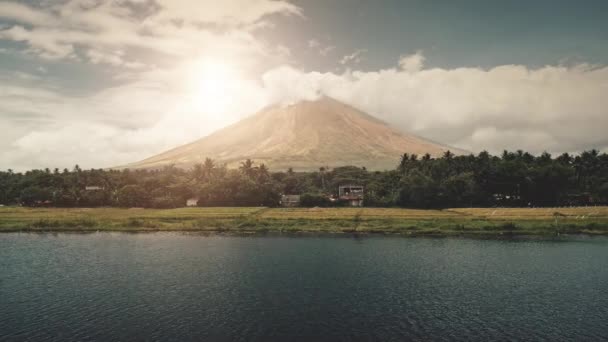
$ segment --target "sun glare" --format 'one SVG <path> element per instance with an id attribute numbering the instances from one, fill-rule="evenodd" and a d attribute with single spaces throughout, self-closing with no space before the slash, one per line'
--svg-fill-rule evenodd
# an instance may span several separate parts
<path id="1" fill-rule="evenodd" d="M 209 60 L 205 60 L 195 67 L 193 77 L 195 78 L 194 82 L 195 86 L 193 97 L 194 103 L 197 109 L 207 114 L 220 114 L 225 112 L 231 103 L 231 95 L 235 90 L 238 80 L 238 75 L 235 68 L 230 64 Z"/>

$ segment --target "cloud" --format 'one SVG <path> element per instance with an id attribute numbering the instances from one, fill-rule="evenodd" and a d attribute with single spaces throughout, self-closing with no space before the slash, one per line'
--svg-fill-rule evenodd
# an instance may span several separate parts
<path id="1" fill-rule="evenodd" d="M 357 64 L 361 62 L 362 58 L 361 55 L 368 51 L 364 49 L 362 49 L 356 51 L 349 55 L 345 55 L 340 61 L 340 64 L 344 65 L 349 64 Z"/>
<path id="2" fill-rule="evenodd" d="M 155 1 L 135 0 L 110 1 L 70 0 L 58 2 L 43 2 L 37 6 L 29 6 L 15 2 L 0 1 L 0 17 L 14 22 L 7 27 L 0 28 L 0 39 L 21 42 L 27 47 L 28 52 L 47 59 L 80 59 L 130 68 L 144 63 L 133 56 L 138 48 L 146 51 L 145 55 L 158 57 L 168 55 L 174 58 L 188 58 L 205 53 L 241 55 L 247 57 L 270 57 L 275 52 L 251 32 L 267 25 L 265 18 L 272 14 L 301 16 L 301 8 L 285 1 L 261 0 L 226 0 L 221 2 L 206 0 L 159 0 Z"/>
<path id="3" fill-rule="evenodd" d="M 0 31 L 0 39 L 9 40 L 26 43 L 31 48 L 28 50 L 43 58 L 49 59 L 70 58 L 74 58 L 74 44 L 65 39 L 60 37 L 61 35 L 58 31 L 48 30 L 29 30 L 21 26 L 14 26 L 8 29 Z"/>
<path id="4" fill-rule="evenodd" d="M 10 19 L 14 20 L 18 22 L 26 23 L 34 25 L 49 25 L 55 22 L 55 18 L 53 16 L 41 11 L 35 10 L 28 6 L 19 3 L 13 2 L 6 2 L 2 1 L 4 2 L 0 2 L 0 18 Z"/>
<path id="5" fill-rule="evenodd" d="M 332 51 L 336 48 L 336 47 L 332 45 L 330 45 L 320 48 L 319 53 L 322 56 L 326 56 Z"/>
<path id="6" fill-rule="evenodd" d="M 324 76 L 323 74 L 315 72 L 310 73 L 306 73 L 288 66 L 283 66 L 267 72 L 262 76 L 262 81 L 264 86 L 263 90 L 266 94 L 266 99 L 268 104 L 279 103 L 285 105 L 294 103 L 303 100 L 316 100 L 321 94 L 320 84 Z"/>
<path id="7" fill-rule="evenodd" d="M 89 70 L 109 72 L 112 84 L 98 84 L 95 91 L 76 96 L 61 86 L 59 71 L 43 67 L 33 74 L 35 68 L 0 75 L 0 126 L 4 134 L 0 135 L 0 168 L 10 165 L 17 170 L 43 166 L 69 167 L 76 163 L 86 167 L 112 166 L 143 158 L 164 149 L 195 139 L 231 122 L 263 106 L 267 101 L 258 83 L 245 77 L 230 89 L 233 102 L 221 113 L 206 112 L 197 83 L 196 64 L 205 59 L 215 59 L 242 69 L 243 76 L 257 69 L 273 67 L 290 61 L 291 51 L 287 46 L 270 44 L 260 37 L 257 30 L 272 27 L 269 17 L 275 15 L 302 17 L 301 9 L 289 1 L 277 0 L 135 0 L 67 0 L 30 2 L 0 1 L 0 40 L 16 42 L 10 50 L 2 48 L 1 53 L 25 53 L 28 63 L 51 64 L 88 63 Z"/>
<path id="8" fill-rule="evenodd" d="M 312 39 L 308 41 L 308 47 L 311 49 L 315 50 L 322 56 L 327 56 L 331 51 L 335 49 L 335 46 L 331 45 L 327 45 L 315 39 Z"/>
<path id="9" fill-rule="evenodd" d="M 287 98 L 290 102 L 314 98 L 316 94 L 325 94 L 355 106 L 388 122 L 401 130 L 476 152 L 487 150 L 497 153 L 505 149 L 522 149 L 537 153 L 547 150 L 554 153 L 575 152 L 591 148 L 608 149 L 608 117 L 605 110 L 608 106 L 608 67 L 600 67 L 583 64 L 571 66 L 547 66 L 539 68 L 529 68 L 519 65 L 506 65 L 488 69 L 475 68 L 423 69 L 424 55 L 417 54 L 400 58 L 399 68 L 366 72 L 360 71 L 348 71 L 342 74 L 310 72 L 306 73 L 288 68 L 280 68 L 266 73 L 264 83 L 272 98 Z"/>
<path id="10" fill-rule="evenodd" d="M 108 64 L 114 66 L 122 66 L 128 68 L 132 68 L 136 69 L 145 67 L 145 64 L 137 61 L 124 61 L 124 51 L 118 50 L 111 52 L 104 52 L 93 49 L 91 49 L 86 52 L 86 56 L 88 57 L 91 63 L 96 64 Z"/>
<path id="11" fill-rule="evenodd" d="M 417 51 L 415 54 L 411 55 L 401 56 L 398 63 L 402 70 L 410 72 L 415 72 L 419 71 L 423 68 L 424 64 L 425 58 L 421 51 Z"/>
<path id="12" fill-rule="evenodd" d="M 308 47 L 314 49 L 315 49 L 321 46 L 321 43 L 315 39 L 312 39 L 308 41 Z"/>
<path id="13" fill-rule="evenodd" d="M 5 134 L 0 135 L 0 169 L 10 168 L 22 170 L 40 167 L 72 167 L 75 163 L 85 167 L 107 167 L 120 165 L 135 161 L 181 144 L 187 143 L 235 121 L 263 107 L 268 101 L 259 83 L 252 80 L 243 79 L 226 89 L 226 97 L 235 100 L 218 112 L 207 109 L 197 84 L 191 84 L 188 80 L 196 77 L 192 63 L 184 63 L 170 69 L 158 69 L 140 73 L 137 79 L 124 84 L 106 88 L 86 96 L 69 95 L 31 83 L 12 85 L 0 80 L 0 128 Z"/>
<path id="14" fill-rule="evenodd" d="M 252 24 L 269 14 L 302 15 L 300 8 L 286 1 L 258 0 L 224 0 L 220 2 L 216 1 L 169 0 L 158 0 L 161 10 L 151 18 L 154 20 L 163 21 L 181 20 L 192 23 L 218 23 L 234 25 Z"/>

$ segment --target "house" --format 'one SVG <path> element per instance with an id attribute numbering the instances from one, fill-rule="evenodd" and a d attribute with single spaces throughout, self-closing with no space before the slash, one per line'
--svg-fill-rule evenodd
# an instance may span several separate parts
<path id="1" fill-rule="evenodd" d="M 281 198 L 281 205 L 284 207 L 294 207 L 299 206 L 300 202 L 300 195 L 282 195 Z"/>
<path id="2" fill-rule="evenodd" d="M 364 187 L 359 185 L 343 185 L 339 186 L 338 193 L 338 199 L 343 202 L 347 202 L 351 206 L 358 207 L 363 206 L 364 194 Z"/>
<path id="3" fill-rule="evenodd" d="M 194 207 L 198 206 L 199 197 L 194 197 L 192 198 L 187 199 L 186 204 L 187 207 Z"/>

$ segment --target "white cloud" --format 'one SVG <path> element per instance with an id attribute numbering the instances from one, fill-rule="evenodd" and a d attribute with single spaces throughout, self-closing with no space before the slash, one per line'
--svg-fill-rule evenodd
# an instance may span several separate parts
<path id="1" fill-rule="evenodd" d="M 31 7 L 15 2 L 8 2 L 2 1 L 0 4 L 0 18 L 12 19 L 19 22 L 26 23 L 34 25 L 48 25 L 56 21 L 51 15 L 44 12 L 33 9 Z"/>
<path id="2" fill-rule="evenodd" d="M 9 40 L 26 43 L 30 47 L 30 51 L 41 57 L 49 59 L 67 58 L 71 58 L 75 57 L 74 52 L 74 44 L 68 40 L 61 37 L 62 32 L 59 32 L 55 30 L 45 30 L 27 29 L 21 26 L 14 26 L 10 28 L 0 31 L 0 39 Z"/>
<path id="3" fill-rule="evenodd" d="M 130 55 L 131 49 L 143 49 L 148 51 L 147 55 L 169 55 L 175 58 L 188 58 L 202 54 L 228 54 L 246 57 L 272 57 L 275 51 L 253 35 L 252 31 L 265 25 L 264 18 L 270 14 L 301 15 L 300 8 L 286 1 L 260 0 L 227 0 L 220 2 L 208 0 L 159 0 L 155 2 L 127 0 L 116 1 L 104 0 L 95 1 L 81 0 L 68 0 L 48 5 L 28 6 L 14 2 L 0 2 L 0 17 L 19 23 L 0 29 L 0 39 L 25 43 L 30 52 L 44 58 L 54 59 L 79 57 L 95 63 L 106 63 L 116 66 L 132 67 L 143 63 Z M 124 52 L 118 63 L 115 51 Z"/>
<path id="4" fill-rule="evenodd" d="M 268 14 L 279 13 L 290 15 L 301 15 L 301 9 L 298 7 L 286 1 L 258 0 L 236 0 L 210 1 L 174 0 L 157 0 L 162 9 L 152 18 L 155 20 L 165 21 L 178 20 L 182 20 L 193 23 L 219 23 L 236 25 L 245 24 L 253 24 Z"/>
<path id="5" fill-rule="evenodd" d="M 0 118 L 0 129 L 15 133 L 0 135 L 0 169 L 9 168 L 20 170 L 38 167 L 70 167 L 77 163 L 84 167 L 109 167 L 128 163 L 196 139 L 249 114 L 268 103 L 267 95 L 256 81 L 244 79 L 236 80 L 232 86 L 226 88 L 226 98 L 235 99 L 218 111 L 207 108 L 193 73 L 196 69 L 191 63 L 185 63 L 170 69 L 160 69 L 141 73 L 136 81 L 105 89 L 89 96 L 71 96 L 30 84 L 16 85 L 0 84 Z"/>
<path id="6" fill-rule="evenodd" d="M 417 54 L 412 57 L 401 59 L 400 69 L 388 69 L 368 72 L 348 71 L 342 74 L 310 72 L 306 73 L 287 68 L 276 69 L 268 73 L 264 79 L 268 92 L 279 98 L 286 98 L 291 102 L 301 99 L 309 99 L 317 94 L 325 94 L 350 104 L 378 117 L 405 131 L 476 152 L 486 149 L 496 153 L 504 149 L 522 149 L 538 153 L 546 150 L 552 152 L 575 152 L 591 148 L 608 149 L 608 116 L 605 111 L 608 106 L 608 67 L 595 67 L 588 65 L 566 66 L 549 66 L 533 69 L 518 65 L 505 65 L 486 70 L 478 68 L 432 69 L 422 69 L 423 55 Z"/>
<path id="7" fill-rule="evenodd" d="M 237 100 L 229 103 L 221 114 L 208 112 L 192 79 L 200 78 L 194 65 L 204 59 L 215 59 L 243 69 L 239 73 L 246 75 L 256 68 L 274 66 L 289 62 L 292 53 L 287 46 L 269 44 L 258 36 L 256 30 L 272 25 L 266 20 L 269 15 L 289 15 L 302 17 L 301 9 L 288 1 L 278 0 L 160 0 L 59 0 L 26 4 L 15 1 L 0 1 L 0 19 L 7 19 L 0 26 L 0 39 L 22 43 L 23 52 L 45 59 L 62 60 L 112 66 L 112 79 L 123 84 L 109 87 L 100 83 L 97 93 L 77 96 L 67 94 L 54 82 L 35 82 L 37 75 L 19 71 L 0 81 L 0 127 L 10 129 L 11 134 L 0 135 L 0 168 L 7 164 L 22 169 L 44 165 L 64 167 L 78 163 L 90 167 L 110 166 L 132 161 L 196 138 L 237 119 L 267 103 L 266 96 L 257 83 L 244 79 L 230 89 L 233 94 L 226 94 Z M 45 74 L 47 69 L 39 69 L 40 74 Z"/>
<path id="8" fill-rule="evenodd" d="M 86 54 L 92 64 L 107 64 L 115 66 L 123 66 L 129 68 L 141 68 L 145 67 L 145 64 L 137 61 L 124 61 L 124 51 L 119 50 L 111 52 L 104 52 L 93 49 L 91 49 L 86 52 Z"/>
<path id="9" fill-rule="evenodd" d="M 345 55 L 340 61 L 340 64 L 344 65 L 349 64 L 357 64 L 361 62 L 362 58 L 362 54 L 363 54 L 368 51 L 365 49 L 361 49 L 356 51 L 349 55 Z"/>
<path id="10" fill-rule="evenodd" d="M 331 51 L 335 49 L 335 46 L 325 44 L 315 39 L 312 39 L 308 41 L 308 47 L 313 50 L 317 51 L 319 55 L 323 56 L 327 56 Z"/>
<path id="11" fill-rule="evenodd" d="M 312 49 L 315 49 L 321 46 L 321 43 L 315 39 L 312 39 L 308 41 L 308 47 Z"/>
<path id="12" fill-rule="evenodd" d="M 317 98 L 321 95 L 319 85 L 324 75 L 316 72 L 310 73 L 305 73 L 291 67 L 283 66 L 267 72 L 262 76 L 264 86 L 264 90 L 267 95 L 267 100 L 268 104 L 278 103 L 287 104 L 291 104 L 301 100 L 313 100 Z"/>
<path id="13" fill-rule="evenodd" d="M 399 60 L 399 65 L 403 70 L 411 72 L 415 72 L 419 71 L 423 69 L 424 65 L 425 58 L 421 51 L 417 51 L 415 54 L 411 55 L 402 56 Z"/>
<path id="14" fill-rule="evenodd" d="M 319 50 L 319 54 L 322 56 L 326 56 L 332 51 L 336 48 L 336 47 L 332 45 L 328 45 L 328 46 L 323 47 Z"/>

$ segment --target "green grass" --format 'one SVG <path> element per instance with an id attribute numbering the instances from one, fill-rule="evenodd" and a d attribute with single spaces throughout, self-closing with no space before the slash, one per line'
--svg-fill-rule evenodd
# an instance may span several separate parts
<path id="1" fill-rule="evenodd" d="M 185 208 L 165 210 L 155 209 L 81 208 L 42 208 L 0 207 L 0 232 L 35 231 L 130 231 L 134 232 L 153 231 L 192 231 L 248 233 L 280 232 L 285 233 L 341 233 L 400 234 L 412 236 L 432 235 L 437 236 L 462 235 L 493 236 L 578 234 L 608 235 L 608 207 L 554 208 L 477 208 L 434 210 L 425 210 L 386 208 L 219 208 Z"/>

